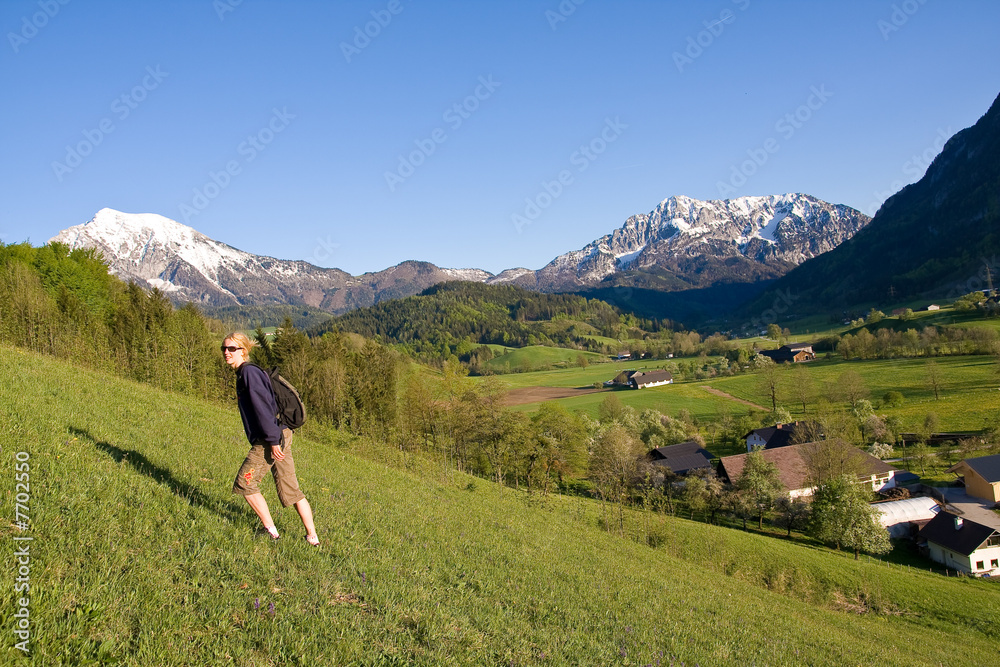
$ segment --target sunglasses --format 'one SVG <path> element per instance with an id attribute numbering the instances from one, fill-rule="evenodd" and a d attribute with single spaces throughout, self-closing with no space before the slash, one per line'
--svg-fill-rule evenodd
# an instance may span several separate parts
<path id="1" fill-rule="evenodd" d="M 221 348 L 222 352 L 226 352 L 227 351 L 231 353 L 234 353 L 238 351 L 243 349 L 242 347 L 238 346 L 222 346 Z"/>

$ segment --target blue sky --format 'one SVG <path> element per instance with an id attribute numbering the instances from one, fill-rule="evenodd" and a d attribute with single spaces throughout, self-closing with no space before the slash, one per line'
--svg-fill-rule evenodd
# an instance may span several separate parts
<path id="1" fill-rule="evenodd" d="M 803 1 L 724 0 L 687 2 L 573 0 L 499 1 L 382 0 L 361 2 L 6 0 L 0 5 L 0 81 L 3 85 L 0 240 L 41 244 L 64 228 L 87 221 L 101 208 L 165 215 L 243 250 L 363 273 L 415 258 L 446 267 L 478 267 L 495 273 L 518 265 L 533 269 L 620 226 L 629 215 L 648 212 L 671 194 L 706 199 L 803 192 L 871 214 L 888 195 L 918 178 L 947 137 L 977 121 L 1000 92 L 1000 3 L 987 0 Z"/>

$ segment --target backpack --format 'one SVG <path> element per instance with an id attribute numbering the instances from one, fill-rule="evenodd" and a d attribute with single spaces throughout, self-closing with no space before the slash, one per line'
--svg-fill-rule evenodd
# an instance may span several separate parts
<path id="1" fill-rule="evenodd" d="M 280 375 L 277 368 L 264 369 L 255 364 L 251 364 L 262 370 L 269 377 L 273 396 L 277 407 L 276 419 L 282 425 L 292 430 L 300 428 L 304 423 L 306 419 L 305 407 L 295 387 Z"/>

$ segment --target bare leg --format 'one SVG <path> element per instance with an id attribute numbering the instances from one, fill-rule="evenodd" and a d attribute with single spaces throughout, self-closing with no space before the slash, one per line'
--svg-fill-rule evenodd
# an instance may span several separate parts
<path id="1" fill-rule="evenodd" d="M 258 516 L 265 528 L 275 526 L 272 518 L 266 501 L 262 494 L 257 493 L 245 496 L 247 501 Z"/>
<path id="2" fill-rule="evenodd" d="M 316 537 L 316 529 L 314 523 L 311 507 L 307 499 L 304 498 L 293 504 L 299 514 L 304 526 L 307 531 L 307 537 Z"/>

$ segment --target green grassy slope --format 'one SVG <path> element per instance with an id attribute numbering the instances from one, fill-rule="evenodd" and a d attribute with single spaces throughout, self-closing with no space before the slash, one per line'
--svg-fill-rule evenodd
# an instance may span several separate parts
<path id="1" fill-rule="evenodd" d="M 254 519 L 242 500 L 230 495 L 231 480 L 246 450 L 235 406 L 208 405 L 0 346 L 0 425 L 7 436 L 0 464 L 12 472 L 16 451 L 30 454 L 31 617 L 36 664 L 207 665 L 306 665 L 499 664 L 530 665 L 695 664 L 990 664 L 998 660 L 1000 589 L 990 583 L 902 571 L 776 540 L 676 519 L 656 519 L 647 529 L 663 545 L 655 549 L 596 529 L 597 503 L 565 498 L 528 502 L 520 493 L 442 470 L 433 475 L 402 471 L 357 458 L 332 444 L 298 437 L 294 446 L 302 485 L 314 506 L 323 547 L 307 547 L 293 510 L 279 511 L 271 488 L 265 490 L 284 536 L 278 543 L 253 539 Z M 0 620 L 5 631 L 4 662 L 16 662 L 20 652 L 10 648 L 14 592 L 8 584 L 0 589 Z M 5 516 L 13 517 L 14 476 L 3 475 Z M 2 528 L 8 548 L 17 529 Z M 7 557 L 7 581 L 13 581 L 13 560 Z M 867 607 L 866 615 L 841 610 Z"/>
<path id="2" fill-rule="evenodd" d="M 904 397 L 904 404 L 897 408 L 879 407 L 878 413 L 899 416 L 906 430 L 917 431 L 928 412 L 938 414 L 942 431 L 980 430 L 1000 408 L 1000 377 L 996 376 L 996 358 L 985 356 L 955 356 L 947 357 L 860 361 L 820 360 L 803 365 L 812 384 L 813 398 L 835 396 L 838 376 L 848 371 L 856 371 L 863 379 L 873 403 L 877 403 L 888 391 L 900 391 Z M 732 395 L 763 404 L 766 399 L 756 385 L 757 379 L 752 373 L 725 378 L 717 378 L 706 383 Z M 797 418 L 805 417 L 796 401 L 795 378 L 790 367 L 780 377 L 778 400 Z M 928 381 L 928 364 L 931 360 L 937 365 L 941 386 L 937 400 Z"/>
<path id="3" fill-rule="evenodd" d="M 594 353 L 558 347 L 542 346 L 527 346 L 520 348 L 506 348 L 495 357 L 485 364 L 487 368 L 497 372 L 517 371 L 521 369 L 533 369 L 555 367 L 566 368 L 577 365 L 580 358 L 585 359 L 588 364 L 601 363 L 607 360 L 606 356 Z"/>
<path id="4" fill-rule="evenodd" d="M 981 430 L 1000 409 L 1000 377 L 994 357 L 969 355 L 858 361 L 844 361 L 837 356 L 830 360 L 821 359 L 794 367 L 783 365 L 779 380 L 778 404 L 787 408 L 794 418 L 807 418 L 820 398 L 836 401 L 838 377 L 848 371 L 856 371 L 862 378 L 878 413 L 900 417 L 905 430 L 916 432 L 929 412 L 939 416 L 941 431 Z M 768 398 L 759 387 L 757 376 L 751 372 L 737 375 L 700 380 L 682 380 L 671 385 L 641 390 L 615 392 L 621 401 L 638 409 L 650 407 L 675 416 L 682 407 L 700 419 L 715 420 L 723 413 L 738 414 L 746 411 L 748 406 L 707 392 L 702 387 L 711 387 L 734 397 L 769 408 Z M 506 375 L 502 379 L 511 388 L 538 386 L 579 387 L 612 378 L 620 369 L 669 367 L 670 362 L 641 360 L 630 362 L 613 362 L 589 367 Z M 568 408 L 582 410 L 594 417 L 606 394 L 599 393 L 559 400 Z M 807 412 L 803 413 L 793 370 L 805 370 L 810 386 Z M 905 402 L 899 407 L 880 406 L 880 399 L 889 391 L 900 391 Z M 929 379 L 929 362 L 936 364 L 940 379 L 939 398 L 935 398 Z M 536 410 L 538 403 L 517 406 L 523 410 Z"/>

